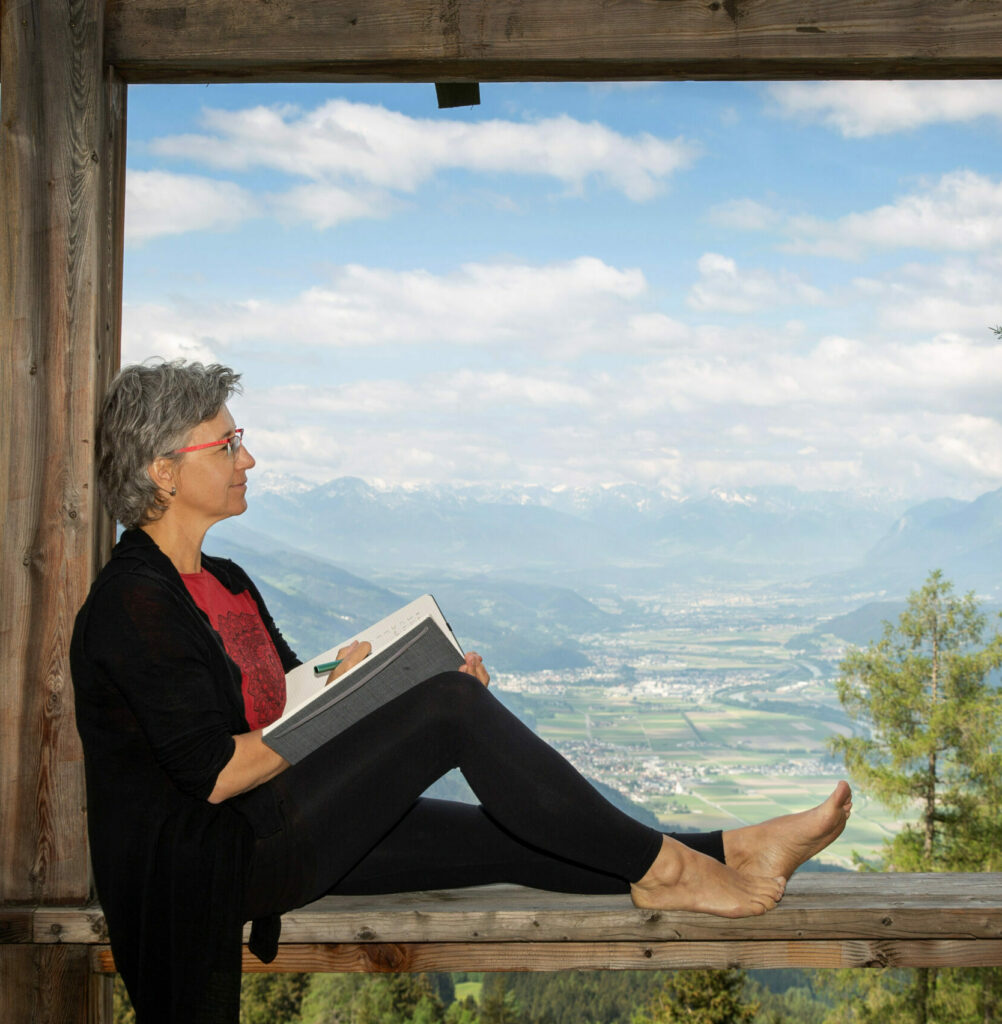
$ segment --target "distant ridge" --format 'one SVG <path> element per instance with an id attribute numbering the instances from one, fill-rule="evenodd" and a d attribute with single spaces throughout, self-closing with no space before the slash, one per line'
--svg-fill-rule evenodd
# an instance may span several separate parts
<path id="1" fill-rule="evenodd" d="M 439 600 L 461 642 L 485 656 L 494 672 L 534 671 L 586 667 L 590 663 L 571 639 L 581 632 L 601 630 L 615 620 L 569 588 L 549 584 L 448 575 L 440 571 L 420 573 L 417 580 L 401 576 L 391 587 L 367 579 L 325 559 L 295 548 L 244 526 L 239 520 L 223 523 L 207 537 L 206 552 L 234 559 L 248 571 L 259 586 L 271 612 L 289 642 L 301 657 L 312 656 L 380 619 L 420 593 L 431 591 Z"/>
<path id="2" fill-rule="evenodd" d="M 859 566 L 833 581 L 840 588 L 855 590 L 882 591 L 889 597 L 902 597 L 922 584 L 930 571 L 939 568 L 961 594 L 974 589 L 982 601 L 992 606 L 1002 604 L 1002 494 L 1001 487 L 968 502 L 944 499 L 921 503 L 902 514 L 866 553 Z"/>
<path id="3" fill-rule="evenodd" d="M 273 480 L 266 492 L 253 493 L 246 525 L 362 573 L 410 566 L 462 571 L 591 573 L 598 579 L 605 569 L 647 570 L 659 566 L 678 581 L 796 580 L 851 569 L 888 530 L 903 510 L 902 504 L 832 492 L 802 492 L 787 486 L 715 491 L 700 499 L 681 499 L 662 491 L 629 485 L 582 489 L 500 486 L 381 487 L 346 476 L 307 490 L 278 491 Z"/>

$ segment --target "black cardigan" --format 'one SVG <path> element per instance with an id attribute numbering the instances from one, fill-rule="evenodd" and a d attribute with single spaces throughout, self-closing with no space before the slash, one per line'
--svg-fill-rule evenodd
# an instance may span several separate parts
<path id="1" fill-rule="evenodd" d="M 280 807 L 267 784 L 214 806 L 207 801 L 218 774 L 234 752 L 234 735 L 249 731 L 240 690 L 241 674 L 203 612 L 194 603 L 174 566 L 144 531 L 125 531 L 78 614 L 70 648 L 77 721 L 85 756 L 89 834 L 94 874 L 118 971 L 124 976 L 140 1024 L 234 1023 L 238 1021 L 243 893 L 246 864 L 254 837 L 269 835 L 280 827 Z M 203 555 L 202 564 L 233 593 L 251 592 L 286 671 L 299 663 L 273 622 L 256 587 L 234 562 Z M 274 957 L 278 919 L 255 922 L 251 947 L 265 961 Z"/>

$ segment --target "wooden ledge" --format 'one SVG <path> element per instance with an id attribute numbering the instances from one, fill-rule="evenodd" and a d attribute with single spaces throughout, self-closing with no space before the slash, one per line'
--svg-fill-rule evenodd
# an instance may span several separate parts
<path id="1" fill-rule="evenodd" d="M 780 906 L 762 917 L 731 920 L 690 912 L 656 912 L 635 909 L 626 896 L 574 896 L 505 885 L 386 896 L 328 897 L 284 916 L 279 958 L 265 966 L 245 952 L 245 971 L 363 971 L 648 969 L 695 967 L 804 967 L 1002 965 L 1002 874 L 864 874 L 822 873 L 795 876 Z M 100 906 L 83 907 L 25 907 L 0 909 L 0 943 L 60 943 L 92 946 L 92 968 L 103 973 L 114 969 Z"/>

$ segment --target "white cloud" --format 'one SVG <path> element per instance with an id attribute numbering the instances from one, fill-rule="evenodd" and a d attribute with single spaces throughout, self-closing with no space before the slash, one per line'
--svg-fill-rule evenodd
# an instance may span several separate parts
<path id="1" fill-rule="evenodd" d="M 214 167 L 239 170 L 263 166 L 322 183 L 352 183 L 373 188 L 410 192 L 439 171 L 458 168 L 479 172 L 550 176 L 579 192 L 588 180 L 597 180 L 637 201 L 657 195 L 670 175 L 692 163 L 697 154 L 695 145 L 681 139 L 665 140 L 644 132 L 629 138 L 599 123 L 585 123 L 564 115 L 527 122 L 494 120 L 472 123 L 458 120 L 414 118 L 382 107 L 337 99 L 305 112 L 288 106 L 260 107 L 238 111 L 206 110 L 202 116 L 207 133 L 165 137 L 153 143 L 152 150 L 160 155 L 194 159 Z"/>
<path id="2" fill-rule="evenodd" d="M 714 310 L 732 313 L 749 313 L 757 310 L 798 303 L 817 304 L 823 300 L 823 293 L 787 270 L 774 274 L 763 269 L 739 270 L 735 260 L 716 253 L 706 253 L 697 261 L 701 279 L 691 287 L 687 301 L 692 308 L 700 310 Z"/>
<path id="3" fill-rule="evenodd" d="M 622 339 L 611 339 L 610 324 L 621 325 L 630 303 L 644 293 L 648 284 L 639 269 L 617 269 L 597 259 L 584 257 L 567 262 L 538 266 L 515 264 L 469 264 L 450 274 L 436 275 L 423 270 L 395 271 L 351 265 L 336 270 L 329 284 L 310 288 L 288 302 L 253 299 L 214 303 L 208 308 L 128 307 L 125 334 L 130 351 L 157 351 L 150 346 L 160 334 L 187 339 L 188 346 L 224 349 L 252 343 L 263 343 L 339 349 L 385 345 L 457 345 L 477 348 L 497 346 L 536 350 L 571 351 L 612 344 L 614 352 L 622 349 Z"/>
<path id="4" fill-rule="evenodd" d="M 330 184 L 308 184 L 268 197 L 268 207 L 281 220 L 287 222 L 307 222 L 317 229 L 328 229 L 347 220 L 386 217 L 397 204 L 392 195 L 380 190 L 353 190 Z"/>
<path id="5" fill-rule="evenodd" d="M 943 175 L 938 180 L 881 206 L 832 220 L 806 216 L 789 216 L 750 199 L 739 200 L 717 207 L 711 214 L 712 220 L 724 226 L 745 230 L 775 229 L 791 238 L 792 250 L 849 259 L 859 258 L 869 250 L 910 247 L 944 251 L 983 251 L 1002 245 L 1002 181 L 968 170 L 958 170 Z"/>
<path id="6" fill-rule="evenodd" d="M 671 318 L 656 309 L 642 274 L 588 258 L 543 266 L 470 264 L 447 274 L 345 266 L 327 283 L 285 300 L 127 306 L 126 359 L 181 354 L 223 359 L 248 372 L 240 414 L 261 467 L 319 480 L 346 473 L 395 481 L 467 479 L 579 484 L 628 479 L 656 483 L 681 493 L 713 487 L 786 482 L 804 487 L 889 489 L 908 494 L 974 492 L 1002 484 L 1002 448 L 998 396 L 1002 391 L 1002 351 L 983 323 L 969 333 L 898 327 L 893 340 L 844 334 L 812 335 L 810 328 L 723 327 Z M 936 268 L 916 268 L 859 284 L 880 309 L 907 308 L 935 278 Z M 933 295 L 963 299 L 973 286 L 962 261 L 939 269 L 943 279 Z M 743 273 L 720 256 L 707 255 L 706 273 Z M 999 266 L 987 258 L 979 270 L 984 290 L 998 279 Z"/>
<path id="7" fill-rule="evenodd" d="M 809 83 L 774 83 L 767 89 L 784 115 L 823 123 L 839 131 L 844 137 L 855 138 L 911 130 L 930 124 L 950 122 L 966 122 L 985 116 L 1002 120 L 1002 81 L 852 81 Z"/>
<path id="8" fill-rule="evenodd" d="M 952 332 L 959 332 L 980 340 L 987 332 L 988 325 L 999 322 L 1001 309 L 999 282 L 1002 278 L 1002 255 L 987 254 L 976 259 L 954 258 L 942 264 L 925 265 L 911 264 L 881 278 L 861 278 L 854 282 L 857 289 L 876 304 L 876 314 L 882 326 L 894 332 L 948 335 Z"/>
<path id="9" fill-rule="evenodd" d="M 783 220 L 782 215 L 765 204 L 745 198 L 727 201 L 712 207 L 708 214 L 711 222 L 720 226 L 740 230 L 768 230 L 779 226 Z"/>
<path id="10" fill-rule="evenodd" d="M 231 228 L 259 212 L 249 192 L 233 183 L 192 175 L 175 174 L 161 171 L 130 171 L 126 178 L 126 202 L 125 231 L 128 242 L 143 242 L 159 236 L 180 234 L 198 230 Z"/>
<path id="11" fill-rule="evenodd" d="M 861 213 L 853 213 L 831 223 L 802 217 L 791 221 L 788 229 L 797 236 L 796 248 L 831 255 L 852 256 L 868 248 L 918 247 L 936 250 L 973 251 L 1002 245 L 1002 180 L 994 180 L 971 171 L 956 171 L 945 175 L 932 188 L 900 197 L 892 203 Z"/>

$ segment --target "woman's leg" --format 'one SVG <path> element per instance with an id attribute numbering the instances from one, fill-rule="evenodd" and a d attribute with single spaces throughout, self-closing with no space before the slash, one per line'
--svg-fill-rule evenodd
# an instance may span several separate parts
<path id="1" fill-rule="evenodd" d="M 633 881 L 641 878 L 657 856 L 663 835 L 626 815 L 602 797 L 569 763 L 525 726 L 470 675 L 447 672 L 424 682 L 381 708 L 266 785 L 272 788 L 283 806 L 287 826 L 281 834 L 259 841 L 250 876 L 249 901 L 257 907 L 266 894 L 284 910 L 319 896 L 344 876 L 404 818 L 422 792 L 449 769 L 459 766 L 490 818 L 522 843 L 602 874 Z"/>
<path id="2" fill-rule="evenodd" d="M 575 769 L 498 702 L 474 677 L 456 672 L 432 677 L 383 707 L 269 783 L 283 808 L 287 827 L 258 842 L 250 865 L 247 905 L 257 912 L 280 911 L 308 902 L 335 886 L 402 820 L 422 792 L 448 769 L 460 767 L 490 818 L 525 845 L 598 873 L 628 880 L 633 901 L 643 907 L 695 910 L 732 917 L 763 913 L 780 899 L 786 878 L 740 874 L 713 858 L 632 819 L 602 797 Z"/>
<path id="3" fill-rule="evenodd" d="M 628 893 L 631 887 L 626 879 L 594 870 L 527 845 L 494 822 L 481 806 L 421 797 L 389 833 L 329 891 L 340 894 L 366 894 L 460 887 L 507 882 L 553 891 L 592 894 Z M 674 838 L 723 862 L 724 854 L 721 832 L 674 834 Z"/>

